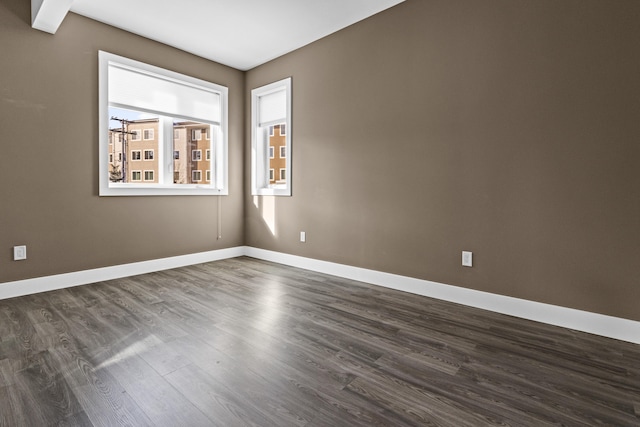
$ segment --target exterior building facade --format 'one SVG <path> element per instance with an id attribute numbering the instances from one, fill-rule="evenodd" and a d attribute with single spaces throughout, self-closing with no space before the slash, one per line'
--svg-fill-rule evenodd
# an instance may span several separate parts
<path id="1" fill-rule="evenodd" d="M 286 183 L 286 131 L 285 124 L 280 124 L 278 125 L 269 126 L 269 135 L 268 139 L 269 143 L 269 185 Z"/>
<path id="2" fill-rule="evenodd" d="M 150 183 L 159 183 L 159 163 L 158 159 L 160 139 L 159 119 L 143 119 L 139 120 L 122 120 L 122 127 L 109 129 L 109 178 L 111 182 L 117 182 L 141 184 Z M 180 184 L 207 184 L 211 183 L 212 145 L 213 138 L 210 125 L 191 121 L 174 122 L 173 129 L 173 182 Z"/>

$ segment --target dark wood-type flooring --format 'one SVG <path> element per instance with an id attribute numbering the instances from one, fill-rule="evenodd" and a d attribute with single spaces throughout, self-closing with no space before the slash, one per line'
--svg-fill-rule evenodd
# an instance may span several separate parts
<path id="1" fill-rule="evenodd" d="M 493 425 L 528 426 L 564 425 L 569 426 L 640 426 L 640 346 L 307 271 L 247 258 L 239 258 L 0 301 L 0 426 L 42 426 L 53 425 L 100 426 L 403 426 L 434 425 L 459 427 Z"/>

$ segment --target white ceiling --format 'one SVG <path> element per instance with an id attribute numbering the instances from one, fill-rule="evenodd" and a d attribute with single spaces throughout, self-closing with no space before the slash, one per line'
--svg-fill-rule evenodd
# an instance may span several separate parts
<path id="1" fill-rule="evenodd" d="M 247 70 L 301 47 L 404 1 L 400 0 L 179 0 L 66 0 L 70 11 L 241 70 Z"/>

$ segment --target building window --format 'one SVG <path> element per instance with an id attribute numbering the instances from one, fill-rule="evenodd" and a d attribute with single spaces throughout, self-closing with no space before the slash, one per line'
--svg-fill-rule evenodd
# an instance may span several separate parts
<path id="1" fill-rule="evenodd" d="M 195 182 L 200 182 L 202 179 L 202 174 L 200 170 L 193 170 L 192 173 L 192 181 Z"/>
<path id="2" fill-rule="evenodd" d="M 206 181 L 210 181 L 211 177 L 211 172 L 210 170 L 206 170 Z"/>
<path id="3" fill-rule="evenodd" d="M 192 161 L 201 161 L 202 159 L 202 150 L 192 150 Z"/>
<path id="4" fill-rule="evenodd" d="M 108 196 L 228 194 L 228 91 L 226 87 L 101 51 L 99 55 L 99 110 L 100 114 L 99 181 L 100 196 Z M 198 148 L 211 150 L 211 180 L 205 184 L 196 185 L 188 181 L 190 170 L 177 156 L 173 161 L 163 161 L 179 151 L 189 152 L 189 135 L 195 140 L 201 140 L 203 130 L 210 139 L 206 146 Z M 124 178 L 117 181 L 112 179 L 113 172 L 109 160 L 109 130 L 121 129 L 122 152 L 131 154 L 131 160 L 124 156 L 119 167 Z M 153 171 L 133 171 L 130 164 L 136 156 L 138 161 L 142 155 L 145 160 L 159 161 Z M 143 140 L 146 144 L 134 156 L 131 143 Z M 185 133 L 185 117 L 190 125 L 197 124 L 198 128 L 191 134 Z M 175 180 L 175 172 L 179 172 L 179 179 Z M 150 180 L 147 172 L 153 173 Z M 176 125 L 182 121 L 179 130 Z"/>
<path id="5" fill-rule="evenodd" d="M 274 181 L 275 179 L 275 170 L 273 169 L 269 169 L 269 179 L 270 181 Z"/>
<path id="6" fill-rule="evenodd" d="M 145 170 L 144 173 L 144 180 L 147 181 L 153 181 L 154 179 L 154 171 L 152 170 Z"/>
<path id="7" fill-rule="evenodd" d="M 274 159 L 275 157 L 275 147 L 271 146 L 269 146 L 269 157 L 270 159 Z"/>
<path id="8" fill-rule="evenodd" d="M 291 118 L 292 105 L 291 100 L 292 79 L 289 78 L 251 90 L 252 127 L 252 168 L 251 173 L 252 195 L 272 195 L 291 196 L 291 149 L 292 145 Z M 280 169 L 279 181 L 275 182 L 271 179 L 270 169 Z M 283 160 L 273 158 L 271 147 L 282 146 L 279 157 Z M 276 126 L 280 127 L 280 133 L 273 132 Z M 281 134 L 282 130 L 288 130 L 285 135 Z"/>
<path id="9" fill-rule="evenodd" d="M 122 161 L 123 159 L 123 157 L 122 152 L 119 152 L 118 155 L 118 161 Z"/>
<path id="10" fill-rule="evenodd" d="M 282 136 L 286 136 L 286 124 L 281 124 L 280 127 L 280 135 Z"/>
<path id="11" fill-rule="evenodd" d="M 202 133 L 201 129 L 193 129 L 192 132 L 192 140 L 195 141 L 197 140 L 198 141 L 202 139 Z"/>
<path id="12" fill-rule="evenodd" d="M 113 163 L 113 154 L 109 154 L 109 162 L 112 163 Z"/>
<path id="13" fill-rule="evenodd" d="M 141 151 L 139 150 L 133 150 L 131 153 L 131 159 L 132 161 L 136 161 L 141 160 Z"/>
<path id="14" fill-rule="evenodd" d="M 174 152 L 173 156 L 174 160 L 179 160 L 180 158 L 180 154 L 179 150 L 174 150 Z"/>
<path id="15" fill-rule="evenodd" d="M 205 158 L 208 162 L 211 158 L 210 150 L 208 148 L 205 153 Z"/>

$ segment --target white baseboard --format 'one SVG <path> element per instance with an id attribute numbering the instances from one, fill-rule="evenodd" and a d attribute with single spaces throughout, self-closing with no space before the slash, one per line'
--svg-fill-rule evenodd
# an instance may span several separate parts
<path id="1" fill-rule="evenodd" d="M 224 249 L 88 270 L 10 282 L 0 283 L 0 299 L 4 299 L 76 286 L 197 264 L 242 256 L 246 256 L 368 283 L 384 287 L 461 304 L 513 316 L 638 344 L 640 344 L 640 322 L 558 306 L 536 302 L 490 293 L 434 282 L 372 270 L 245 246 Z"/>
<path id="2" fill-rule="evenodd" d="M 245 246 L 236 247 L 185 255 L 126 264 L 81 271 L 9 282 L 0 283 L 0 299 L 4 299 L 76 286 L 153 272 L 213 261 L 241 256 L 245 254 Z"/>
<path id="3" fill-rule="evenodd" d="M 452 302 L 526 319 L 634 343 L 640 344 L 640 322 L 621 318 L 505 296 L 434 282 L 329 262 L 250 247 L 246 247 L 245 255 L 264 260 L 368 283 L 415 294 Z"/>

